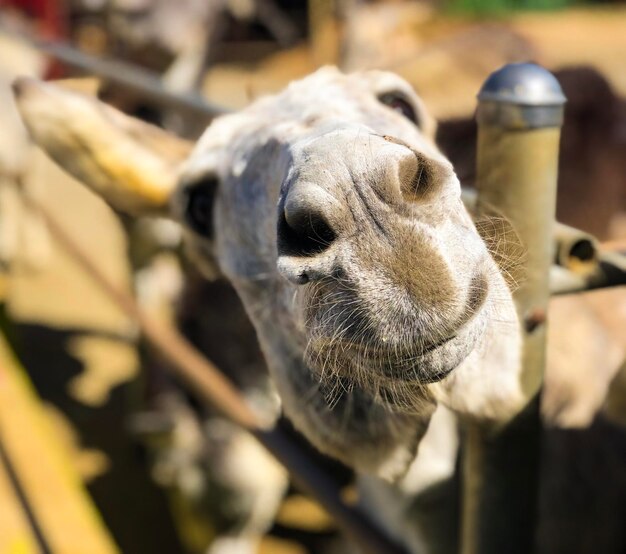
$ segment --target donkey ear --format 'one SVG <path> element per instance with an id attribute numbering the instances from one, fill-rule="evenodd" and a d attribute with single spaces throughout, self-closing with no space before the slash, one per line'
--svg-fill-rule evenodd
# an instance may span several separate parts
<path id="1" fill-rule="evenodd" d="M 115 208 L 133 215 L 151 214 L 166 214 L 170 197 L 176 186 L 179 166 L 191 150 L 192 144 L 167 133 L 156 127 L 134 119 L 90 96 L 30 78 L 19 78 L 13 86 L 19 110 L 33 140 L 55 161 L 69 173 L 101 196 Z"/>

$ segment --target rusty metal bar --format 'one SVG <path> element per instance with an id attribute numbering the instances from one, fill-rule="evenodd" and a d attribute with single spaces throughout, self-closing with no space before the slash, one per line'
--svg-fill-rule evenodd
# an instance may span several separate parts
<path id="1" fill-rule="evenodd" d="M 176 93 L 166 88 L 159 74 L 129 63 L 116 60 L 109 60 L 96 57 L 85 53 L 64 42 L 46 40 L 15 32 L 0 25 L 0 32 L 10 37 L 26 42 L 50 57 L 54 58 L 73 68 L 101 78 L 133 93 L 140 94 L 149 102 L 163 108 L 173 109 L 181 112 L 206 118 L 207 123 L 216 116 L 232 111 L 224 107 L 210 102 L 197 93 Z"/>
<path id="2" fill-rule="evenodd" d="M 476 423 L 468 426 L 465 443 L 463 468 L 465 480 L 463 503 L 462 554 L 530 554 L 534 549 L 541 434 L 538 395 L 541 386 L 545 359 L 545 316 L 549 294 L 549 271 L 554 259 L 554 242 L 552 238 L 555 211 L 559 140 L 565 99 L 557 81 L 549 72 L 534 64 L 508 64 L 488 77 L 479 94 L 477 172 L 478 191 L 477 210 L 479 214 L 495 213 L 507 218 L 517 232 L 526 252 L 524 279 L 514 295 L 520 320 L 527 323 L 524 338 L 522 386 L 530 402 L 525 411 L 496 436 Z"/>
<path id="3" fill-rule="evenodd" d="M 103 274 L 88 254 L 83 251 L 43 205 L 29 197 L 28 203 L 43 216 L 51 233 L 58 242 L 126 315 L 137 323 L 145 337 L 163 356 L 169 363 L 168 368 L 187 384 L 195 396 L 219 410 L 225 416 L 248 430 L 289 472 L 296 486 L 319 502 L 335 520 L 347 537 L 365 554 L 407 554 L 405 550 L 384 534 L 377 524 L 359 510 L 346 505 L 333 478 L 313 462 L 303 448 L 297 444 L 279 427 L 269 428 L 261 426 L 256 416 L 233 385 L 216 366 L 208 360 L 175 329 L 146 316 L 131 296 L 118 288 Z"/>

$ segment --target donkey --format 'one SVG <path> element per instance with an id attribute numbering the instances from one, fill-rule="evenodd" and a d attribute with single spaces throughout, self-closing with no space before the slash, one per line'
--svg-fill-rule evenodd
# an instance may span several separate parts
<path id="1" fill-rule="evenodd" d="M 32 137 L 54 160 L 118 209 L 136 215 L 167 215 L 182 224 L 189 253 L 210 280 L 223 275 L 234 286 L 253 325 L 285 414 L 316 448 L 352 467 L 370 483 L 391 482 L 413 494 L 429 483 L 407 481 L 427 456 L 449 460 L 448 446 L 438 446 L 437 429 L 449 429 L 450 413 L 496 426 L 503 425 L 524 407 L 529 397 L 520 385 L 521 328 L 507 282 L 461 201 L 461 188 L 452 167 L 433 142 L 436 125 L 411 87 L 396 75 L 375 71 L 345 75 L 333 68 L 322 68 L 276 95 L 259 99 L 242 111 L 216 118 L 194 146 L 90 98 L 27 78 L 15 83 L 18 105 Z M 412 550 L 423 547 L 420 537 L 403 537 Z"/>

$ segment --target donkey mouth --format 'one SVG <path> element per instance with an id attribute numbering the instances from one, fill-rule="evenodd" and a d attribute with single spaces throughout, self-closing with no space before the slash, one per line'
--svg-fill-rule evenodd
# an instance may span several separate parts
<path id="1" fill-rule="evenodd" d="M 448 376 L 459 364 L 465 353 L 459 352 L 459 348 L 455 345 L 456 333 L 437 342 L 410 350 L 403 355 L 399 355 L 396 351 L 379 351 L 372 355 L 367 355 L 366 351 L 362 351 L 358 360 L 362 367 L 368 367 L 375 373 L 386 379 L 427 384 L 438 382 Z"/>
<path id="2" fill-rule="evenodd" d="M 377 314 L 370 314 L 364 310 L 354 310 L 356 295 L 340 298 L 353 309 L 347 310 L 336 297 L 332 310 L 310 310 L 308 319 L 315 322 L 306 350 L 306 361 L 310 368 L 322 377 L 334 375 L 365 387 L 378 385 L 383 386 L 419 387 L 442 381 L 464 362 L 480 341 L 485 327 L 484 301 L 488 287 L 481 284 L 475 287 L 476 293 L 470 297 L 465 308 L 454 321 L 446 323 L 447 332 L 442 335 L 441 327 L 420 329 L 419 325 L 408 323 L 391 323 Z M 350 319 L 341 317 L 344 312 L 350 312 Z"/>
<path id="3" fill-rule="evenodd" d="M 432 384 L 441 381 L 445 378 L 452 373 L 457 366 L 450 366 L 432 374 L 428 376 L 424 376 L 420 377 L 420 383 L 425 384 Z"/>
<path id="4" fill-rule="evenodd" d="M 326 369 L 332 368 L 332 373 L 343 378 L 353 378 L 358 375 L 360 381 L 368 375 L 374 380 L 380 382 L 400 382 L 422 385 L 438 382 L 445 378 L 460 364 L 467 354 L 464 349 L 457 344 L 458 334 L 453 334 L 437 342 L 422 346 L 416 341 L 415 347 L 402 349 L 386 346 L 382 347 L 378 344 L 356 343 L 346 341 L 334 342 L 331 346 L 319 344 L 310 344 L 310 351 L 317 353 L 312 358 L 317 360 Z"/>
<path id="5" fill-rule="evenodd" d="M 373 363 L 390 364 L 394 366 L 411 365 L 415 362 L 417 362 L 454 340 L 458 335 L 453 334 L 436 342 L 421 346 L 417 346 L 410 348 L 376 347 L 365 344 L 346 342 L 339 345 L 350 354 Z"/>

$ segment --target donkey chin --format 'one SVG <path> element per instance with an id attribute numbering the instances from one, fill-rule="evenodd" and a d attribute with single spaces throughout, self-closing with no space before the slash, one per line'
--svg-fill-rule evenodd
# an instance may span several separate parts
<path id="1" fill-rule="evenodd" d="M 354 294 L 339 293 L 320 295 L 319 289 L 307 293 L 303 312 L 305 333 L 307 340 L 305 359 L 308 366 L 317 376 L 322 384 L 334 395 L 356 386 L 392 408 L 409 411 L 419 410 L 424 400 L 430 399 L 428 385 L 442 381 L 451 375 L 482 342 L 487 325 L 487 316 L 484 302 L 470 303 L 454 321 L 446 324 L 440 320 L 433 326 L 436 316 L 419 312 L 407 313 L 402 317 L 386 317 L 385 308 L 374 311 L 365 307 Z"/>

